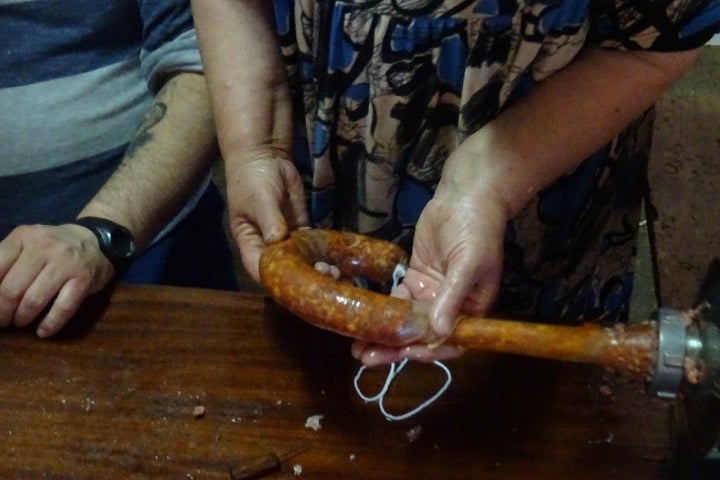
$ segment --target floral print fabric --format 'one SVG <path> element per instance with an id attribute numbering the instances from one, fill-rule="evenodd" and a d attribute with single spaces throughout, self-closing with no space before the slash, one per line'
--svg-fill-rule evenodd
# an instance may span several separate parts
<path id="1" fill-rule="evenodd" d="M 410 250 L 414 225 L 439 180 L 444 161 L 457 145 L 550 75 L 565 66 L 589 43 L 609 48 L 672 50 L 694 48 L 708 41 L 720 23 L 720 3 L 716 1 L 543 0 L 539 1 L 503 0 L 274 0 L 277 27 L 298 114 L 295 159 L 306 183 L 312 220 L 317 227 L 357 231 L 396 242 Z M 497 307 L 503 314 L 572 321 L 591 319 L 612 323 L 626 318 L 632 281 L 632 264 L 652 128 L 652 114 L 648 111 L 611 144 L 586 160 L 581 166 L 540 193 L 507 227 L 503 281 Z"/>

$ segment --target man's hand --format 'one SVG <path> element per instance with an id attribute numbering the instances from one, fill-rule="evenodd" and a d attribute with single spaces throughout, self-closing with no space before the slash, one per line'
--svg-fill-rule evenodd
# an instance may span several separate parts
<path id="1" fill-rule="evenodd" d="M 265 245 L 286 238 L 291 231 L 309 224 L 302 181 L 297 170 L 289 159 L 289 152 L 285 149 L 266 145 L 262 145 L 243 155 L 243 159 L 237 162 L 229 161 L 227 165 L 239 165 L 233 169 L 226 169 L 227 192 L 229 208 L 229 223 L 232 235 L 239 249 L 244 266 L 251 277 L 259 282 L 259 259 Z"/>
<path id="2" fill-rule="evenodd" d="M 38 325 L 37 334 L 41 337 L 48 337 L 59 331 L 76 312 L 87 296 L 104 288 L 113 277 L 114 269 L 101 252 L 95 235 L 84 227 L 73 225 L 50 226 L 34 225 L 17 227 L 0 244 L 0 326 L 14 325 L 21 327 L 30 324 L 49 306 L 48 312 Z"/>

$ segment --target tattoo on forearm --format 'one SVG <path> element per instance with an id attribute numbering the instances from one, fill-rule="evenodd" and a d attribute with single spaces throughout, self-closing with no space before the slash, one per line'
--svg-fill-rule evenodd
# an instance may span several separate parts
<path id="1" fill-rule="evenodd" d="M 137 130 L 135 136 L 129 145 L 126 151 L 126 157 L 133 157 L 140 148 L 152 140 L 153 136 L 151 130 L 156 125 L 164 118 L 167 108 L 166 103 L 158 102 L 152 105 L 146 114 L 140 126 Z"/>

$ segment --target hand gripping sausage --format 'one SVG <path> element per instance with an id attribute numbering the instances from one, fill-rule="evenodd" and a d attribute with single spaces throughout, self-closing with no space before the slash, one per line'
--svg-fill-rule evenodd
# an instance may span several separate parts
<path id="1" fill-rule="evenodd" d="M 413 343 L 432 344 L 439 340 L 429 326 L 426 304 L 380 294 L 337 281 L 315 270 L 314 265 L 320 261 L 336 265 L 345 276 L 359 276 L 377 282 L 389 281 L 397 263 L 407 264 L 407 254 L 394 244 L 354 233 L 315 229 L 301 229 L 293 232 L 289 239 L 267 246 L 260 259 L 260 277 L 263 287 L 276 302 L 304 320 L 318 327 L 349 337 L 373 343 L 396 347 Z M 468 348 L 557 360 L 598 364 L 643 378 L 651 375 L 655 363 L 657 330 L 655 324 L 650 322 L 625 327 L 605 328 L 595 324 L 567 326 L 486 318 L 461 316 L 454 331 L 444 342 Z"/>

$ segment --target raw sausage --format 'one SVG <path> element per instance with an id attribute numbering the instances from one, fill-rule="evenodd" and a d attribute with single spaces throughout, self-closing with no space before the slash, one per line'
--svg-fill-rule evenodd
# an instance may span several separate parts
<path id="1" fill-rule="evenodd" d="M 407 262 L 406 253 L 396 245 L 354 233 L 315 229 L 303 229 L 292 232 L 290 239 L 266 247 L 260 259 L 260 282 L 275 301 L 299 317 L 316 326 L 339 334 L 373 343 L 396 347 L 413 343 L 432 344 L 439 341 L 430 328 L 425 304 L 383 295 L 334 280 L 316 271 L 314 265 L 318 260 L 336 265 L 345 276 L 360 276 L 376 282 L 388 282 L 397 264 Z M 657 348 L 657 326 L 651 322 L 625 327 L 605 328 L 595 324 L 569 326 L 461 316 L 452 335 L 443 342 L 470 348 L 558 360 L 598 364 L 644 378 L 652 374 Z"/>
<path id="2" fill-rule="evenodd" d="M 408 257 L 403 250 L 393 244 L 346 232 L 314 229 L 304 229 L 292 232 L 290 239 L 266 247 L 260 260 L 260 275 L 261 283 L 275 301 L 301 318 L 317 326 L 343 335 L 376 343 L 380 340 L 384 345 L 399 346 L 417 342 L 427 342 L 430 329 L 422 305 L 359 288 L 333 279 L 316 271 L 314 265 L 318 260 L 336 265 L 345 276 L 359 276 L 375 282 L 387 281 L 398 263 L 406 263 Z"/>

